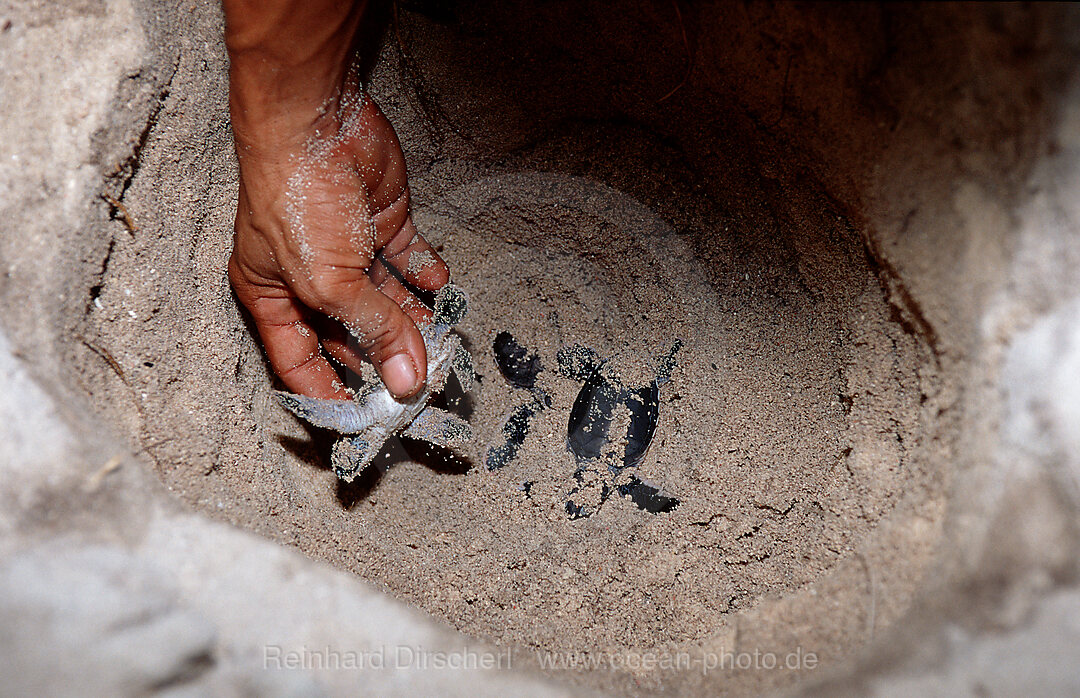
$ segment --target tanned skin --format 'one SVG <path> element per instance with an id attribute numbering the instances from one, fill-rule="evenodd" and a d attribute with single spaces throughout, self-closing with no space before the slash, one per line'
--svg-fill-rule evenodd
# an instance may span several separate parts
<path id="1" fill-rule="evenodd" d="M 394 130 L 372 99 L 363 94 L 353 66 L 356 37 L 366 19 L 367 3 L 332 0 L 223 0 L 230 67 L 230 111 L 240 170 L 234 249 L 229 262 L 229 277 L 238 298 L 252 316 L 272 367 L 290 391 L 315 397 L 349 399 L 329 356 L 356 372 L 365 358 L 372 363 L 395 398 L 404 398 L 419 392 L 426 377 L 426 352 L 417 324 L 429 320 L 430 313 L 384 266 L 389 263 L 417 288 L 432 291 L 447 283 L 450 270 L 416 230 L 409 215 L 409 192 L 404 157 Z M 419 253 L 424 264 L 409 265 L 410 256 Z"/>

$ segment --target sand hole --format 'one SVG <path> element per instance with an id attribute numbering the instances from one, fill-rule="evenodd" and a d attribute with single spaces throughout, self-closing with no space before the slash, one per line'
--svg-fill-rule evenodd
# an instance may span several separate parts
<path id="1" fill-rule="evenodd" d="M 467 409 L 478 436 L 473 464 L 452 464 L 422 443 L 392 442 L 371 470 L 351 485 L 338 484 L 327 468 L 331 436 L 307 430 L 269 400 L 270 380 L 245 329 L 203 338 L 199 349 L 154 347 L 153 334 L 132 333 L 115 320 L 98 322 L 99 341 L 126 361 L 154 364 L 128 377 L 140 398 L 138 437 L 154 457 L 166 482 L 189 501 L 362 575 L 472 635 L 539 651 L 632 652 L 703 647 L 739 616 L 770 600 L 799 598 L 848 560 L 898 504 L 917 508 L 932 499 L 932 477 L 909 455 L 921 437 L 918 406 L 927 380 L 920 343 L 896 322 L 858 236 L 842 218 L 822 215 L 780 239 L 739 227 L 738 218 L 706 201 L 689 202 L 700 220 L 682 233 L 633 196 L 590 178 L 558 173 L 514 171 L 477 178 L 417 210 L 417 223 L 433 235 L 472 302 L 460 332 L 473 352 L 480 380 Z M 577 463 L 566 447 L 567 418 L 581 385 L 555 371 L 557 350 L 579 342 L 621 365 L 628 382 L 651 380 L 648 358 L 667 352 L 675 338 L 684 342 L 670 381 L 660 391 L 659 421 L 651 448 L 632 474 L 681 502 L 672 510 L 652 515 L 628 497 L 611 496 L 587 519 L 571 520 L 565 510 Z M 537 382 L 553 403 L 536 414 L 518 455 L 497 472 L 483 466 L 483 455 L 499 438 L 502 422 L 529 394 L 504 380 L 493 361 L 492 340 L 508 330 L 542 362 Z M 155 298 L 131 278 L 139 266 L 111 262 L 101 295 L 103 307 L 140 308 Z M 226 367 L 224 382 L 211 387 L 202 371 L 210 358 Z M 900 551 L 891 564 L 902 568 L 920 557 Z M 184 377 L 151 386 L 170 370 Z M 918 549 L 927 542 L 919 535 L 907 543 Z"/>
<path id="2" fill-rule="evenodd" d="M 87 338 L 124 368 L 123 377 L 90 348 L 77 353 L 86 390 L 153 460 L 163 481 L 193 507 L 286 543 L 367 579 L 466 633 L 526 652 L 701 652 L 743 644 L 784 654 L 802 646 L 825 661 L 846 658 L 909 608 L 940 534 L 945 482 L 926 453 L 938 430 L 930 408 L 940 380 L 938 359 L 889 292 L 905 280 L 879 268 L 871 237 L 810 173 L 816 167 L 762 135 L 757 118 L 692 83 L 650 124 L 611 115 L 612 104 L 648 93 L 649 106 L 679 81 L 674 58 L 638 75 L 637 88 L 596 92 L 618 81 L 597 70 L 549 112 L 516 113 L 487 71 L 506 71 L 510 81 L 550 94 L 546 75 L 462 43 L 441 43 L 453 29 L 413 16 L 409 68 L 389 45 L 372 83 L 409 151 L 416 224 L 439 248 L 472 301 L 460 333 L 473 352 L 481 383 L 463 406 L 478 435 L 472 463 L 455 462 L 419 443 L 398 440 L 357 482 L 340 485 L 327 466 L 332 437 L 307 429 L 275 404 L 263 356 L 230 295 L 224 276 L 233 191 L 221 102 L 196 114 L 167 105 L 154 127 L 128 194 L 140 234 L 114 236 L 81 321 Z M 590 517 L 572 521 L 565 506 L 577 463 L 566 447 L 567 418 L 580 385 L 554 371 L 558 349 L 580 342 L 644 382 L 650 361 L 679 339 L 684 343 L 670 381 L 660 389 L 659 420 L 650 450 L 632 475 L 680 501 L 672 511 L 644 512 L 630 497 L 612 496 Z M 542 362 L 538 382 L 552 403 L 536 413 L 516 458 L 493 472 L 482 464 L 504 421 L 529 395 L 498 374 L 490 347 L 498 332 L 509 331 Z M 657 685 L 664 670 L 624 667 L 617 672 L 565 671 L 593 685 Z M 192 149 L 206 132 L 214 133 L 209 152 Z M 475 50 L 471 65 L 442 56 Z M 763 60 L 759 70 L 777 80 L 784 74 Z M 416 98 L 415 72 L 428 92 Z M 201 199 L 190 194 L 193 183 L 206 187 Z M 207 78 L 181 72 L 192 85 Z"/>

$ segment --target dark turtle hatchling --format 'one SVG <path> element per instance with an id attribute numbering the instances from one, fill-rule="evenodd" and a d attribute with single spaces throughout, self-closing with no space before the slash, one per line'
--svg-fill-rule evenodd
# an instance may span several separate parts
<path id="1" fill-rule="evenodd" d="M 643 459 L 654 435 L 659 416 L 659 389 L 669 380 L 681 342 L 677 339 L 670 350 L 655 362 L 655 376 L 645 384 L 629 384 L 616 362 L 601 360 L 594 351 L 581 345 L 565 348 L 558 353 L 559 373 L 584 383 L 568 416 L 567 445 L 579 462 L 574 476 L 578 483 L 571 491 L 565 508 L 574 519 L 592 515 L 614 490 L 632 499 L 640 508 L 656 513 L 670 511 L 678 505 L 678 500 L 661 494 L 658 489 L 631 475 L 620 477 L 624 470 L 636 467 Z M 605 469 L 611 477 L 601 476 Z M 613 425 L 619 431 L 613 434 Z"/>
<path id="2" fill-rule="evenodd" d="M 488 451 L 485 460 L 488 470 L 496 470 L 504 467 L 516 457 L 527 436 L 535 415 L 552 404 L 551 398 L 536 384 L 538 375 L 542 368 L 539 357 L 520 345 L 508 331 L 498 332 L 493 342 L 493 351 L 495 362 L 500 372 L 512 386 L 530 391 L 532 398 L 513 410 L 504 422 L 501 430 L 502 442 L 492 446 Z"/>

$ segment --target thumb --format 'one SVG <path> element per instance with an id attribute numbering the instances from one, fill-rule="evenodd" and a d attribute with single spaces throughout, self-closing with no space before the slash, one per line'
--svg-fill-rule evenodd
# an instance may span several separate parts
<path id="1" fill-rule="evenodd" d="M 366 274 L 361 273 L 350 279 L 338 281 L 332 288 L 316 293 L 315 306 L 342 323 L 357 342 L 360 349 L 374 365 L 391 395 L 398 399 L 409 398 L 421 389 L 426 379 L 427 359 L 423 338 L 417 326 L 396 302 L 380 291 Z"/>

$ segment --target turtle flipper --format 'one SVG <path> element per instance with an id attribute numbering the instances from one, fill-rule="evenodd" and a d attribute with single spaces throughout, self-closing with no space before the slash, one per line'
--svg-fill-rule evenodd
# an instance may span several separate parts
<path id="1" fill-rule="evenodd" d="M 676 498 L 665 494 L 658 488 L 632 475 L 627 482 L 617 485 L 617 490 L 619 494 L 631 500 L 640 509 L 654 514 L 671 512 L 680 505 L 680 501 Z"/>
<path id="2" fill-rule="evenodd" d="M 337 476 L 346 482 L 352 481 L 376 456 L 382 444 L 374 444 L 361 436 L 344 437 L 335 442 L 331 457 L 331 463 Z"/>
<path id="3" fill-rule="evenodd" d="M 475 372 L 471 353 L 458 343 L 452 358 L 452 365 L 453 371 L 463 391 L 468 392 L 472 390 L 474 384 Z"/>
<path id="4" fill-rule="evenodd" d="M 467 296 L 461 288 L 451 283 L 447 283 L 441 288 L 436 293 L 432 320 L 433 324 L 451 327 L 460 323 L 467 314 Z"/>
<path id="5" fill-rule="evenodd" d="M 323 399 L 293 394 L 281 391 L 274 392 L 280 403 L 292 413 L 317 427 L 328 429 L 344 434 L 356 434 L 374 423 L 376 417 L 371 411 L 355 401 Z"/>
<path id="6" fill-rule="evenodd" d="M 573 477 L 577 483 L 567 494 L 567 499 L 565 503 L 565 511 L 572 520 L 587 518 L 597 513 L 613 492 L 608 480 L 602 470 L 584 466 L 575 471 Z"/>
<path id="7" fill-rule="evenodd" d="M 418 439 L 452 450 L 459 447 L 472 439 L 472 430 L 468 423 L 456 416 L 438 408 L 428 406 L 422 411 L 404 431 L 404 435 L 414 439 Z"/>
<path id="8" fill-rule="evenodd" d="M 507 381 L 515 387 L 531 390 L 535 388 L 538 376 L 542 368 L 539 356 L 531 353 L 507 331 L 501 331 L 495 337 L 493 343 L 493 350 L 495 362 L 500 372 Z"/>
<path id="9" fill-rule="evenodd" d="M 675 357 L 677 353 L 682 347 L 683 343 L 681 339 L 676 339 L 668 352 L 657 360 L 657 370 L 656 383 L 662 385 L 670 380 L 670 376 L 676 365 Z"/>
<path id="10" fill-rule="evenodd" d="M 501 429 L 501 433 L 504 438 L 503 442 L 489 448 L 485 458 L 487 469 L 493 471 L 505 466 L 516 457 L 529 432 L 533 417 L 550 403 L 550 397 L 547 404 L 538 396 L 534 395 L 534 399 L 521 405 L 508 416 Z M 548 397 L 541 392 L 541 397 Z"/>

